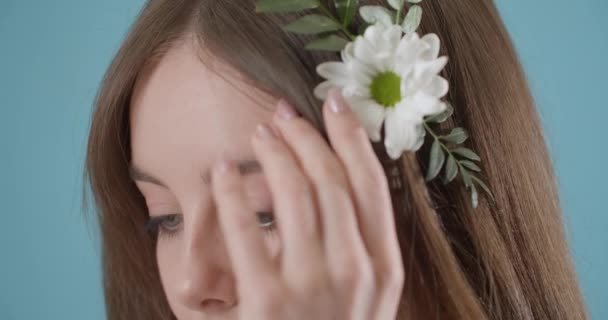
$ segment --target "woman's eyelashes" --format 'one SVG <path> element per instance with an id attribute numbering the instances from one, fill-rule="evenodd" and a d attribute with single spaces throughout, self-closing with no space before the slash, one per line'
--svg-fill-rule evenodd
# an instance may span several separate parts
<path id="1" fill-rule="evenodd" d="M 178 234 L 183 228 L 183 214 L 169 214 L 149 218 L 145 225 L 145 229 L 152 235 L 161 238 L 170 238 Z M 260 227 L 269 235 L 276 227 L 276 222 L 272 211 L 261 211 L 256 213 Z"/>
<path id="2" fill-rule="evenodd" d="M 265 211 L 263 212 L 258 212 L 256 213 L 260 224 L 260 226 L 266 233 L 270 233 L 271 232 L 275 229 L 276 225 L 276 221 L 273 212 L 269 211 Z"/>
<path id="3" fill-rule="evenodd" d="M 152 235 L 160 237 L 171 237 L 177 234 L 181 228 L 183 223 L 183 216 L 180 214 L 168 214 L 154 217 L 150 217 L 148 221 L 145 226 L 145 229 Z"/>

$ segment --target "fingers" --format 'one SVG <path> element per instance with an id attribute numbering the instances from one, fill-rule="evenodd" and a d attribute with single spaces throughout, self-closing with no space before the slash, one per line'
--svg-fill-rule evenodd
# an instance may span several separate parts
<path id="1" fill-rule="evenodd" d="M 317 268 L 312 264 L 320 264 L 322 260 L 321 238 L 316 213 L 317 209 L 314 191 L 307 177 L 301 170 L 297 161 L 280 137 L 276 129 L 268 125 L 260 125 L 252 140 L 252 145 L 257 158 L 261 165 L 273 197 L 273 202 L 275 217 L 277 221 L 279 233 L 283 243 L 282 259 L 284 272 L 296 274 L 300 272 L 299 280 L 309 276 L 314 278 Z M 308 272 L 302 272 L 305 267 Z"/>
<path id="2" fill-rule="evenodd" d="M 283 267 L 288 273 L 284 280 L 297 279 L 303 283 L 319 283 L 319 279 L 324 276 L 323 263 L 328 265 L 332 280 L 337 281 L 341 293 L 351 293 L 351 306 L 361 308 L 357 313 L 366 319 L 370 313 L 374 314 L 373 318 L 394 318 L 403 284 L 403 270 L 396 232 L 390 195 L 384 172 L 375 154 L 365 131 L 344 101 L 336 92 L 330 92 L 331 97 L 324 106 L 324 115 L 334 153 L 316 130 L 284 103 L 279 107 L 272 126 L 264 125 L 260 127 L 252 142 L 256 156 L 262 166 L 272 194 L 275 214 L 283 244 Z M 369 313 L 365 306 L 371 300 L 375 300 L 374 311 Z M 373 299 L 369 297 L 373 291 L 378 292 Z"/>
<path id="3" fill-rule="evenodd" d="M 293 114 L 293 110 L 285 101 L 281 101 L 278 106 L 279 110 L 273 120 L 289 148 L 298 160 L 304 172 L 309 178 L 315 190 L 319 207 L 319 215 L 323 232 L 323 239 L 327 253 L 328 259 L 340 262 L 329 265 L 341 272 L 345 265 L 355 266 L 366 262 L 367 256 L 357 225 L 355 210 L 352 199 L 349 181 L 339 160 L 316 129 L 311 126 L 307 121 L 299 117 L 281 117 L 280 114 L 289 112 Z"/>
<path id="4" fill-rule="evenodd" d="M 302 118 L 293 116 L 281 118 L 280 114 L 294 114 L 293 110 L 283 100 L 279 105 L 274 121 L 287 145 L 297 159 L 304 172 L 309 178 L 317 196 L 325 253 L 325 257 L 331 283 L 341 294 L 343 303 L 352 307 L 348 319 L 369 319 L 368 315 L 371 307 L 370 296 L 374 288 L 374 275 L 369 257 L 367 253 L 358 227 L 355 209 L 352 198 L 351 187 L 341 162 L 315 128 Z"/>
<path id="5" fill-rule="evenodd" d="M 403 285 L 403 269 L 394 220 L 392 204 L 385 174 L 373 150 L 367 134 L 338 91 L 332 90 L 324 106 L 324 116 L 331 144 L 344 165 L 352 187 L 359 220 L 359 227 L 368 251 L 373 258 L 375 271 L 377 275 L 376 283 L 381 291 L 390 295 L 399 295 Z M 378 311 L 385 319 L 388 314 L 396 311 L 396 299 L 380 299 L 379 303 L 383 304 Z"/>
<path id="6" fill-rule="evenodd" d="M 221 161 L 213 171 L 212 182 L 213 193 L 218 212 L 221 229 L 224 235 L 230 259 L 234 268 L 239 288 L 243 292 L 250 292 L 264 285 L 265 281 L 272 277 L 274 268 L 264 243 L 257 218 L 248 206 L 243 192 L 240 173 L 230 161 Z"/>

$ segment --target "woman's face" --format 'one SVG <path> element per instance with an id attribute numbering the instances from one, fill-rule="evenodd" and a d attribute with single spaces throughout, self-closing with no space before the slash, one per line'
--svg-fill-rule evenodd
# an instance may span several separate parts
<path id="1" fill-rule="evenodd" d="M 179 319 L 236 319 L 237 294 L 232 269 L 218 221 L 209 183 L 209 171 L 218 157 L 225 154 L 241 163 L 245 186 L 252 213 L 258 215 L 262 229 L 266 229 L 268 246 L 271 254 L 278 255 L 280 248 L 278 237 L 266 226 L 272 224 L 272 216 L 266 213 L 272 211 L 271 197 L 258 164 L 253 157 L 250 139 L 257 124 L 271 120 L 275 100 L 233 78 L 229 82 L 203 65 L 197 56 L 194 43 L 185 43 L 170 50 L 161 61 L 145 70 L 138 81 L 132 98 L 130 118 L 132 151 L 132 163 L 131 174 L 146 201 L 152 223 L 158 227 L 157 259 L 163 286 L 171 308 Z M 222 75 L 235 74 L 221 70 Z"/>

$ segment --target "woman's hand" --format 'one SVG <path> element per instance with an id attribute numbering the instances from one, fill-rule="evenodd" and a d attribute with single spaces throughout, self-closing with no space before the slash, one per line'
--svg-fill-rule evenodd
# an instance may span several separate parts
<path id="1" fill-rule="evenodd" d="M 315 128 L 301 118 L 285 102 L 280 102 L 272 125 L 260 126 L 252 142 L 258 160 L 261 164 L 273 198 L 274 212 L 282 245 L 282 250 L 279 265 L 271 260 L 263 239 L 256 216 L 250 212 L 242 190 L 239 173 L 231 163 L 224 161 L 214 169 L 213 192 L 219 212 L 220 221 L 235 274 L 239 296 L 240 319 L 255 320 L 341 319 L 382 320 L 395 319 L 403 285 L 404 273 L 394 225 L 392 206 L 386 178 L 364 130 L 338 92 L 334 91 L 326 102 L 323 111 L 333 152 Z"/>

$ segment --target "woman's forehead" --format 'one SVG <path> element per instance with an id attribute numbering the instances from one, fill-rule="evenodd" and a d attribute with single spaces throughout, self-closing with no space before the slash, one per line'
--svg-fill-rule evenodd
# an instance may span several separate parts
<path id="1" fill-rule="evenodd" d="M 179 167 L 183 175 L 192 176 L 194 170 L 200 170 L 211 165 L 218 156 L 227 153 L 239 156 L 249 153 L 250 147 L 249 142 L 257 124 L 271 120 L 275 99 L 227 74 L 218 74 L 218 70 L 211 70 L 206 63 L 202 63 L 194 48 L 186 44 L 169 50 L 156 64 L 151 65 L 143 71 L 136 84 L 132 97 L 130 109 L 130 125 L 132 152 L 132 161 L 141 167 L 158 175 L 175 175 L 179 173 L 174 169 Z M 162 179 L 173 179 L 167 176 Z"/>

